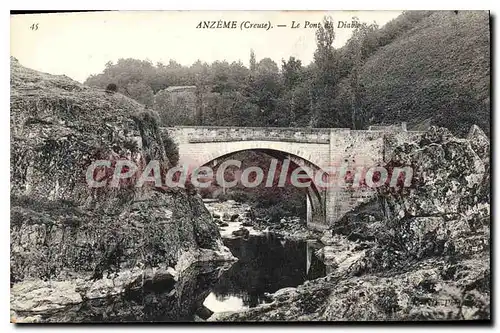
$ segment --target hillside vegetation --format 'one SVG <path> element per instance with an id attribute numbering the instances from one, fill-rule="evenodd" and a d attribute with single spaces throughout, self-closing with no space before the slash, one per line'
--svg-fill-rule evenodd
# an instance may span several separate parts
<path id="1" fill-rule="evenodd" d="M 491 315 L 490 223 L 489 142 L 485 134 L 475 126 L 467 140 L 456 138 L 445 128 L 432 127 L 414 141 L 397 147 L 388 165 L 417 165 L 414 176 L 415 184 L 399 192 L 384 186 L 379 188 L 374 200 L 353 210 L 331 226 L 320 240 L 326 246 L 316 252 L 329 267 L 327 276 L 303 283 L 296 288 L 284 288 L 271 295 L 271 302 L 247 310 L 230 313 L 220 313 L 210 320 L 229 321 L 352 321 L 490 320 Z"/>
<path id="2" fill-rule="evenodd" d="M 490 34 L 489 13 L 484 11 L 407 11 L 382 27 L 361 22 L 348 42 L 341 49 L 334 49 L 332 45 L 335 38 L 335 24 L 328 25 L 328 18 L 316 33 L 317 45 L 313 62 L 305 67 L 299 59 L 292 57 L 279 64 L 268 58 L 257 59 L 255 53 L 250 49 L 250 66 L 246 67 L 240 62 L 217 61 L 211 64 L 198 61 L 190 66 L 183 66 L 172 60 L 167 64 L 131 59 L 120 59 L 116 64 L 108 62 L 104 71 L 87 79 L 86 84 L 103 88 L 110 83 L 117 83 L 120 92 L 158 111 L 165 125 L 279 126 L 292 127 L 343 127 L 364 129 L 373 124 L 407 121 L 413 129 L 423 129 L 435 124 L 446 127 L 455 134 L 463 136 L 472 124 L 477 124 L 489 135 Z M 175 90 L 165 91 L 172 86 L 195 86 L 188 96 L 177 96 Z"/>
<path id="3" fill-rule="evenodd" d="M 459 134 L 465 134 L 472 124 L 476 124 L 489 133 L 490 103 L 490 40 L 487 12 L 437 12 L 423 19 L 405 34 L 369 57 L 360 70 L 360 80 L 363 84 L 366 94 L 363 100 L 364 108 L 373 122 L 383 122 L 408 121 L 415 125 L 429 119 L 431 123 L 446 127 Z"/>

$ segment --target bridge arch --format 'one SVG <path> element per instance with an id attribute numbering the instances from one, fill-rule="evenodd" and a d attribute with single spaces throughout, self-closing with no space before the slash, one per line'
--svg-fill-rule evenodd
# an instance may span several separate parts
<path id="1" fill-rule="evenodd" d="M 315 176 L 316 172 L 325 172 L 321 167 L 298 156 L 285 152 L 277 150 L 265 149 L 243 149 L 215 157 L 215 158 L 201 165 L 214 166 L 219 165 L 220 161 L 226 159 L 230 156 L 241 152 L 250 151 L 254 151 L 263 153 L 280 161 L 287 159 L 289 159 L 294 167 L 299 167 L 313 180 Z M 316 190 L 318 186 L 315 186 L 314 182 L 310 182 Z"/>
<path id="2" fill-rule="evenodd" d="M 182 149 L 183 153 L 180 157 L 182 162 L 186 162 L 197 167 L 205 164 L 218 158 L 236 153 L 241 151 L 252 150 L 260 150 L 273 151 L 288 155 L 297 161 L 301 160 L 309 164 L 314 168 L 320 170 L 329 162 L 329 148 L 327 144 L 317 144 L 313 143 L 307 144 L 299 144 L 292 142 L 282 142 L 258 140 L 260 141 L 236 141 L 193 143 L 189 143 L 189 149 Z"/>
<path id="3" fill-rule="evenodd" d="M 292 169 L 299 167 L 311 179 L 311 183 L 309 187 L 305 188 L 307 213 L 306 219 L 309 223 L 313 219 L 324 219 L 326 214 L 325 205 L 325 199 L 326 189 L 322 189 L 317 186 L 314 181 L 316 173 L 327 174 L 327 172 L 320 166 L 303 157 L 296 155 L 302 151 L 296 151 L 292 152 L 279 149 L 271 149 L 262 144 L 254 145 L 247 144 L 245 148 L 241 147 L 230 148 L 235 145 L 228 144 L 215 151 L 206 152 L 195 161 L 181 161 L 181 163 L 189 163 L 189 169 L 193 170 L 202 166 L 208 166 L 214 168 L 220 165 L 221 162 L 228 159 L 232 155 L 247 151 L 253 151 L 263 153 L 282 162 L 287 158 L 290 162 Z M 288 175 L 291 171 L 290 169 L 287 171 Z M 275 182 L 273 186 L 278 186 Z M 250 141 L 247 143 L 256 143 Z"/>

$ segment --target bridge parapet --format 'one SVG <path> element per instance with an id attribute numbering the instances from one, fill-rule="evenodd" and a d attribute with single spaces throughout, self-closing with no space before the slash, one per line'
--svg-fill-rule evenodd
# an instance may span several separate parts
<path id="1" fill-rule="evenodd" d="M 330 135 L 331 129 L 315 128 L 274 128 L 270 127 L 266 128 L 256 127 L 175 127 L 166 129 L 171 133 L 176 133 L 174 137 L 182 137 L 184 142 L 191 143 L 225 142 L 246 141 L 268 141 L 329 144 L 330 140 Z M 344 129 L 338 129 L 339 131 Z"/>

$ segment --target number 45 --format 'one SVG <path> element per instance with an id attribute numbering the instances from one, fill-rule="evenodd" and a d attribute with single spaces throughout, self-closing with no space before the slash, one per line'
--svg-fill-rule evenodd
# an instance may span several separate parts
<path id="1" fill-rule="evenodd" d="M 31 25 L 30 28 L 30 29 L 36 31 L 34 30 L 38 30 L 38 23 L 35 24 L 35 23 Z"/>

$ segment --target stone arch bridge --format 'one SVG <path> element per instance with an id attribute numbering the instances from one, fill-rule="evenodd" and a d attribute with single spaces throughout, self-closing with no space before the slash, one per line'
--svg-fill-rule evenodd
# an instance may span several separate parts
<path id="1" fill-rule="evenodd" d="M 248 150 L 258 150 L 281 160 L 285 158 L 306 170 L 312 179 L 311 170 L 328 172 L 328 166 L 344 166 L 352 168 L 361 166 L 367 168 L 381 164 L 389 158 L 395 146 L 412 139 L 421 133 L 407 131 L 403 123 L 402 127 L 379 128 L 372 130 L 354 130 L 339 128 L 260 128 L 238 127 L 187 127 L 183 126 L 164 128 L 179 146 L 180 164 L 187 164 L 195 168 L 205 165 L 215 166 L 223 159 L 235 153 Z M 310 228 L 324 229 L 338 220 L 348 211 L 370 198 L 374 193 L 372 189 L 359 189 L 354 191 L 343 188 L 318 188 L 312 184 L 307 190 L 307 223 Z"/>

